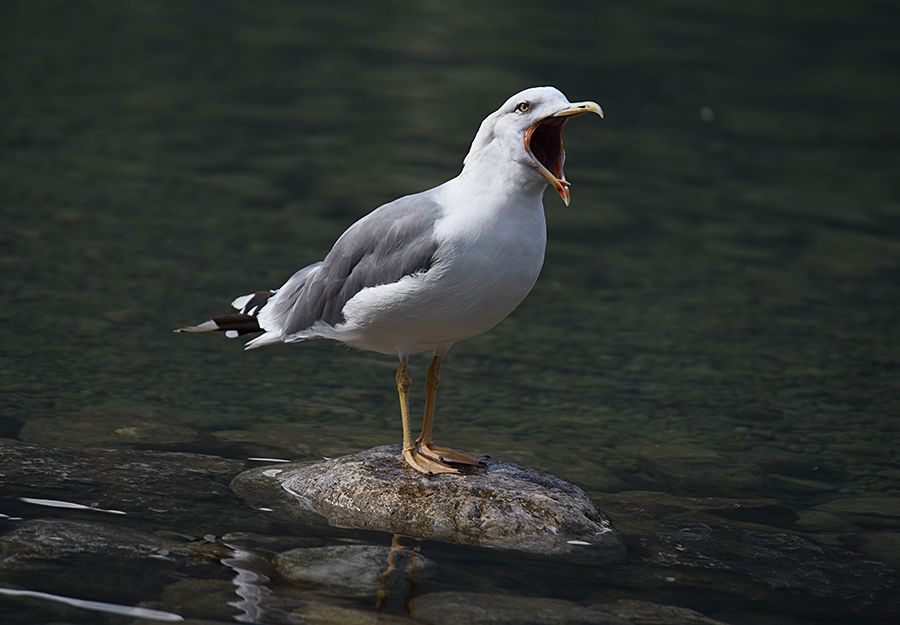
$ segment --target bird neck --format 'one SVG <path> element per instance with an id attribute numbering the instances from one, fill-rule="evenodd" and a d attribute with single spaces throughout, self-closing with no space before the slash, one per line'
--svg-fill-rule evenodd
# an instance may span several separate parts
<path id="1" fill-rule="evenodd" d="M 548 182 L 529 162 L 519 159 L 526 154 L 519 155 L 511 152 L 497 137 L 479 131 L 465 160 L 462 172 L 454 180 L 460 188 L 467 189 L 470 193 L 478 195 L 495 194 L 502 196 L 520 195 L 541 198 Z"/>

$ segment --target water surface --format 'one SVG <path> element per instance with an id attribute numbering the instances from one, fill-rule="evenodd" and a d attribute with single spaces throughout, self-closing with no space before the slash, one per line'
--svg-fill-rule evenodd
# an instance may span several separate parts
<path id="1" fill-rule="evenodd" d="M 1 10 L 0 139 L 0 263 L 3 269 L 0 335 L 0 436 L 55 447 L 118 447 L 308 460 L 400 441 L 393 359 L 321 342 L 242 353 L 239 341 L 171 334 L 170 329 L 224 312 L 233 296 L 278 285 L 296 269 L 321 258 L 348 224 L 382 203 L 454 177 L 480 120 L 515 91 L 550 83 L 574 99 L 601 103 L 607 119 L 575 119 L 565 130 L 573 204 L 546 196 L 549 239 L 545 269 L 532 294 L 510 318 L 488 334 L 455 346 L 445 364 L 435 432 L 438 441 L 542 469 L 577 483 L 594 495 L 647 490 L 675 496 L 770 498 L 797 513 L 799 521 L 767 525 L 900 568 L 897 447 L 900 404 L 900 269 L 898 8 L 889 2 L 708 3 L 684 2 L 570 3 L 551 9 L 539 2 L 342 4 L 340 12 L 320 2 L 6 3 Z M 422 591 L 494 589 L 581 603 L 625 597 L 687 607 L 727 622 L 751 622 L 759 609 L 784 623 L 804 622 L 803 610 L 767 604 L 726 605 L 711 599 L 722 580 L 710 579 L 709 593 L 671 595 L 608 568 L 430 544 L 439 573 Z M 254 521 L 225 514 L 196 521 L 218 536 L 247 530 Z M 73 514 L 4 500 L 4 514 L 31 519 Z M 411 362 L 420 407 L 427 356 Z M 190 533 L 189 527 L 139 523 L 143 529 Z M 150 434 L 127 438 L 141 422 L 157 424 Z M 75 584 L 68 596 L 104 601 Z M 133 517 L 105 520 L 129 528 Z M 389 537 L 354 537 L 387 545 Z"/>

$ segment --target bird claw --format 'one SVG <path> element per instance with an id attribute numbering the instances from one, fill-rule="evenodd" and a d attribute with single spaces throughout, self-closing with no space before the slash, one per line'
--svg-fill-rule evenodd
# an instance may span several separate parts
<path id="1" fill-rule="evenodd" d="M 415 470 L 423 474 L 431 476 L 438 474 L 461 474 L 461 471 L 444 463 L 420 453 L 417 448 L 403 450 L 402 455 L 403 460 L 411 467 Z"/>
<path id="2" fill-rule="evenodd" d="M 418 450 L 421 455 L 432 460 L 446 465 L 447 463 L 460 464 L 471 466 L 477 466 L 484 463 L 488 456 L 472 454 L 465 452 L 448 448 L 434 446 L 432 443 L 417 443 Z"/>

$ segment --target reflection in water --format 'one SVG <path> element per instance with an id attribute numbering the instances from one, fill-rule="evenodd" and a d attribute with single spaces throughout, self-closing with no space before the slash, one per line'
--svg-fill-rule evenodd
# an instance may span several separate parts
<path id="1" fill-rule="evenodd" d="M 251 623 L 266 622 L 264 617 L 267 611 L 267 601 L 272 595 L 272 591 L 265 585 L 270 581 L 269 577 L 255 570 L 264 564 L 264 560 L 258 555 L 251 551 L 235 547 L 231 545 L 225 545 L 233 549 L 232 557 L 220 559 L 221 563 L 232 569 L 238 574 L 232 580 L 236 588 L 235 592 L 241 599 L 237 601 L 231 601 L 227 604 L 236 608 L 242 613 L 234 617 L 236 621 Z"/>
<path id="2" fill-rule="evenodd" d="M 0 587 L 0 595 L 7 596 L 47 600 L 91 611 L 168 622 L 177 622 L 185 620 L 180 615 L 168 612 L 132 606 L 128 606 L 97 601 L 86 600 L 35 591 L 5 588 Z"/>
<path id="3" fill-rule="evenodd" d="M 111 514 L 123 515 L 127 512 L 111 509 L 105 509 L 94 506 L 88 506 L 81 504 L 59 500 L 39 498 L 19 497 L 18 499 L 23 502 L 29 504 L 45 506 L 53 508 L 61 508 L 77 510 L 83 510 L 110 513 Z"/>
<path id="4" fill-rule="evenodd" d="M 418 554 L 420 546 L 420 540 L 413 538 L 409 538 L 410 542 L 408 546 L 402 543 L 403 536 L 395 533 L 392 538 L 391 548 L 387 556 L 388 568 L 376 579 L 376 609 L 381 610 L 386 606 L 389 595 L 396 582 L 391 580 L 392 574 L 397 569 L 397 559 L 401 552 L 405 551 L 407 555 L 407 563 L 403 575 L 403 580 L 409 584 L 409 591 L 404 595 L 403 602 L 404 610 L 414 617 L 415 599 L 420 593 L 420 585 L 413 576 L 419 562 Z"/>
<path id="5" fill-rule="evenodd" d="M 342 551 L 340 546 L 325 548 L 338 550 L 330 553 L 327 566 L 319 566 L 311 560 L 299 560 L 295 562 L 308 576 L 295 577 L 275 572 L 269 554 L 219 542 L 231 550 L 231 555 L 219 561 L 237 574 L 231 579 L 238 599 L 227 603 L 239 611 L 234 620 L 247 623 L 266 623 L 283 622 L 285 613 L 299 614 L 320 603 L 323 597 L 354 597 L 354 605 L 340 607 L 351 612 L 371 610 L 371 590 L 361 592 L 347 586 L 348 579 L 358 582 L 368 579 L 374 589 L 374 609 L 379 612 L 387 612 L 391 593 L 401 580 L 408 585 L 402 600 L 403 610 L 414 617 L 415 601 L 422 589 L 416 577 L 428 563 L 419 555 L 420 543 L 419 539 L 393 534 L 390 550 L 360 545 L 350 546 L 361 550 L 377 549 L 382 553 L 387 565 L 380 574 L 374 575 L 373 562 L 365 557 L 358 559 Z M 310 591 L 315 599 L 310 603 L 296 597 L 289 597 L 272 589 L 272 585 L 285 580 L 298 587 Z M 213 543 L 217 538 L 209 536 L 204 539 Z M 364 604 L 355 604 L 356 599 L 364 600 Z M 320 551 L 315 547 L 308 551 Z"/>

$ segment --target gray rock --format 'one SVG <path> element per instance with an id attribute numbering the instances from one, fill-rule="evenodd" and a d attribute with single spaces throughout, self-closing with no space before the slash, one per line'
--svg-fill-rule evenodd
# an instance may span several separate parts
<path id="1" fill-rule="evenodd" d="M 900 498 L 893 496 L 852 496 L 837 498 L 829 502 L 815 506 L 816 510 L 834 514 L 863 527 L 878 529 L 900 529 Z"/>
<path id="2" fill-rule="evenodd" d="M 406 571 L 413 571 L 417 581 L 421 581 L 433 568 L 433 562 L 404 548 L 393 550 L 387 546 L 365 545 L 334 545 L 320 548 L 297 548 L 278 555 L 274 559 L 278 571 L 284 578 L 297 585 L 328 589 L 352 596 L 374 596 L 379 589 L 385 590 L 396 583 L 398 577 L 402 577 Z"/>
<path id="3" fill-rule="evenodd" d="M 774 600 L 775 593 L 815 599 L 819 602 L 829 601 L 858 610 L 862 613 L 900 609 L 900 575 L 885 564 L 872 561 L 849 551 L 816 544 L 797 535 L 753 530 L 717 524 L 689 523 L 667 532 L 661 532 L 641 538 L 641 554 L 651 573 L 654 568 L 665 569 L 674 580 L 665 585 L 703 587 L 708 581 L 708 571 L 726 571 L 736 574 L 721 590 L 732 590 L 739 594 Z"/>
<path id="4" fill-rule="evenodd" d="M 157 447 L 189 449 L 200 445 L 204 435 L 194 429 L 162 422 L 155 410 L 139 403 L 124 401 L 112 401 L 105 404 L 89 407 L 77 414 L 29 419 L 19 433 L 18 438 L 28 443 L 57 447 Z"/>
<path id="5" fill-rule="evenodd" d="M 233 580 L 217 580 L 195 577 L 183 578 L 165 587 L 159 601 L 142 601 L 141 606 L 165 611 L 177 609 L 177 613 L 188 619 L 192 617 L 202 620 L 203 625 L 212 625 L 219 622 L 234 624 L 236 607 L 232 605 L 236 602 L 236 587 Z M 143 622 L 135 620 L 127 625 L 156 625 L 151 621 Z"/>
<path id="6" fill-rule="evenodd" d="M 900 571 L 900 533 L 896 532 L 880 531 L 874 532 L 867 532 L 854 536 L 854 542 L 859 542 L 860 549 L 871 558 L 883 561 Z"/>
<path id="7" fill-rule="evenodd" d="M 581 489 L 554 476 L 505 462 L 487 461 L 486 466 L 463 476 L 449 475 L 426 476 L 416 473 L 401 460 L 399 445 L 389 445 L 319 463 L 254 469 L 239 475 L 231 487 L 258 505 L 262 504 L 260 492 L 268 493 L 268 507 L 310 510 L 326 518 L 332 526 L 385 531 L 424 539 L 543 552 L 560 552 L 601 549 L 606 555 L 620 555 L 622 547 L 613 528 Z M 285 492 L 294 496 L 285 501 Z"/>
<path id="8" fill-rule="evenodd" d="M 597 605 L 592 607 L 615 615 L 626 620 L 633 625 L 724 625 L 721 621 L 715 620 L 693 610 L 676 606 L 662 605 L 644 601 L 632 600 L 620 600 L 612 603 Z"/>
<path id="9" fill-rule="evenodd" d="M 322 604 L 312 604 L 299 607 L 293 610 L 291 614 L 291 623 L 300 623 L 312 625 L 411 625 L 422 624 L 420 621 L 401 615 L 343 606 Z"/>
<path id="10" fill-rule="evenodd" d="M 657 531 L 666 523 L 674 524 L 693 521 L 712 523 L 726 519 L 741 523 L 760 524 L 771 526 L 793 524 L 800 518 L 793 510 L 773 499 L 763 498 L 682 497 L 655 491 L 625 491 L 612 494 L 595 493 L 595 498 L 616 523 L 622 534 L 638 536 Z"/>
<path id="11" fill-rule="evenodd" d="M 196 526 L 196 518 L 215 518 L 234 497 L 228 486 L 232 478 L 248 465 L 242 462 L 198 454 L 140 451 L 124 449 L 66 449 L 24 444 L 0 439 L 0 480 L 8 496 L 53 499 L 85 506 L 98 512 L 109 511 L 166 521 L 170 526 L 182 518 L 191 526 Z"/>
<path id="12" fill-rule="evenodd" d="M 67 595 L 76 587 L 84 598 L 109 597 L 111 579 L 116 579 L 116 596 L 119 602 L 134 603 L 162 590 L 162 582 L 174 575 L 226 579 L 229 572 L 218 564 L 219 559 L 231 553 L 230 549 L 216 543 L 179 541 L 109 524 L 62 520 L 39 519 L 25 522 L 0 538 L 0 579 L 13 581 L 17 586 Z M 103 575 L 95 574 L 102 569 Z"/>
<path id="13" fill-rule="evenodd" d="M 697 496 L 750 496 L 767 492 L 768 478 L 761 468 L 753 464 L 736 462 L 723 455 L 707 449 L 690 446 L 653 444 L 655 445 L 629 445 L 617 447 L 617 452 L 626 455 L 635 465 L 634 470 L 649 477 L 652 482 L 666 485 L 670 488 Z"/>
<path id="14" fill-rule="evenodd" d="M 480 625 L 628 625 L 632 622 L 606 611 L 584 607 L 569 601 L 545 598 L 458 592 L 438 592 L 428 594 L 416 600 L 414 616 L 421 621 L 434 625 L 471 625 L 476 623 Z"/>
<path id="15" fill-rule="evenodd" d="M 706 605 L 723 611 L 747 602 L 750 606 L 778 605 L 784 613 L 810 619 L 840 620 L 837 615 L 848 615 L 874 622 L 900 613 L 900 574 L 885 563 L 872 560 L 842 548 L 817 543 L 795 533 L 758 524 L 765 519 L 787 524 L 797 517 L 773 500 L 759 499 L 687 498 L 657 493 L 636 491 L 599 496 L 598 500 L 631 545 L 634 559 L 619 569 L 623 585 L 674 597 L 690 597 L 703 592 Z M 716 594 L 708 594 L 711 583 L 715 585 Z"/>
<path id="16" fill-rule="evenodd" d="M 691 609 L 633 600 L 624 600 L 586 607 L 570 601 L 545 598 L 458 592 L 438 592 L 423 596 L 416 603 L 415 616 L 422 621 L 435 625 L 469 625 L 473 623 L 492 625 L 722 625 L 724 624 Z"/>

